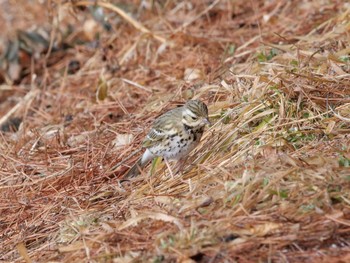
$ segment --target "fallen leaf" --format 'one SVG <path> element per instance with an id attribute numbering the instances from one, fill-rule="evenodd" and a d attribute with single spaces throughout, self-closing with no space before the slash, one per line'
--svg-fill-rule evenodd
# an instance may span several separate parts
<path id="1" fill-rule="evenodd" d="M 135 226 L 136 225 L 140 222 L 145 219 L 151 219 L 158 220 L 166 222 L 170 222 L 173 223 L 178 226 L 179 229 L 183 229 L 183 225 L 181 224 L 180 220 L 174 217 L 163 213 L 155 212 L 145 212 L 143 213 L 131 218 L 118 227 L 118 231 L 120 231 L 131 226 Z"/>

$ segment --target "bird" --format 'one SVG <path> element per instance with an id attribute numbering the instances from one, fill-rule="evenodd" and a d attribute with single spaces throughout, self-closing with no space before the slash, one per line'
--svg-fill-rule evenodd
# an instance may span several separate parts
<path id="1" fill-rule="evenodd" d="M 174 176 L 167 160 L 176 160 L 180 162 L 183 162 L 190 152 L 197 146 L 200 141 L 206 125 L 210 125 L 208 114 L 208 109 L 206 104 L 199 100 L 188 100 L 183 106 L 175 108 L 166 112 L 155 120 L 150 130 L 143 141 L 142 146 L 145 150 L 143 154 L 133 166 L 128 171 L 123 179 L 127 179 L 135 177 L 139 174 L 141 169 L 150 161 L 156 157 L 163 157 L 172 177 Z"/>

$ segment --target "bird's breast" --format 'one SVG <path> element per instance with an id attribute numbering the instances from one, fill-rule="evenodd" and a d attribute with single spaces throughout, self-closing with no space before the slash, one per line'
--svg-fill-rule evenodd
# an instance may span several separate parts
<path id="1" fill-rule="evenodd" d="M 170 159 L 177 160 L 186 156 L 189 152 L 193 150 L 200 140 L 203 132 L 203 128 L 197 129 L 189 129 L 184 128 L 179 132 L 167 135 L 160 143 L 154 146 L 149 148 L 150 152 L 157 156 L 161 156 L 165 158 Z"/>

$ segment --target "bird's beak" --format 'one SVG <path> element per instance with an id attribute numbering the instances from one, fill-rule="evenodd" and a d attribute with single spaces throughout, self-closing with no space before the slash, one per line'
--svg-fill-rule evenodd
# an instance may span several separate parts
<path id="1" fill-rule="evenodd" d="M 203 123 L 207 125 L 211 125 L 210 121 L 206 118 L 204 118 L 203 121 Z"/>

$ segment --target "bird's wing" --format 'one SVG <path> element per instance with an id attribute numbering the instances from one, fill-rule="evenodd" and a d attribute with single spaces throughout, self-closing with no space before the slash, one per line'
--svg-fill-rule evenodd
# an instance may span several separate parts
<path id="1" fill-rule="evenodd" d="M 148 148 L 152 147 L 156 145 L 162 141 L 167 139 L 169 135 L 170 136 L 177 133 L 179 129 L 179 127 L 181 120 L 181 110 L 177 109 L 172 110 L 164 114 L 157 119 L 155 121 L 151 129 L 147 135 L 143 142 L 143 147 Z"/>
<path id="2" fill-rule="evenodd" d="M 156 145 L 157 144 L 165 138 L 166 138 L 166 134 L 163 130 L 154 128 L 152 128 L 147 135 L 143 142 L 143 147 L 148 148 Z"/>

